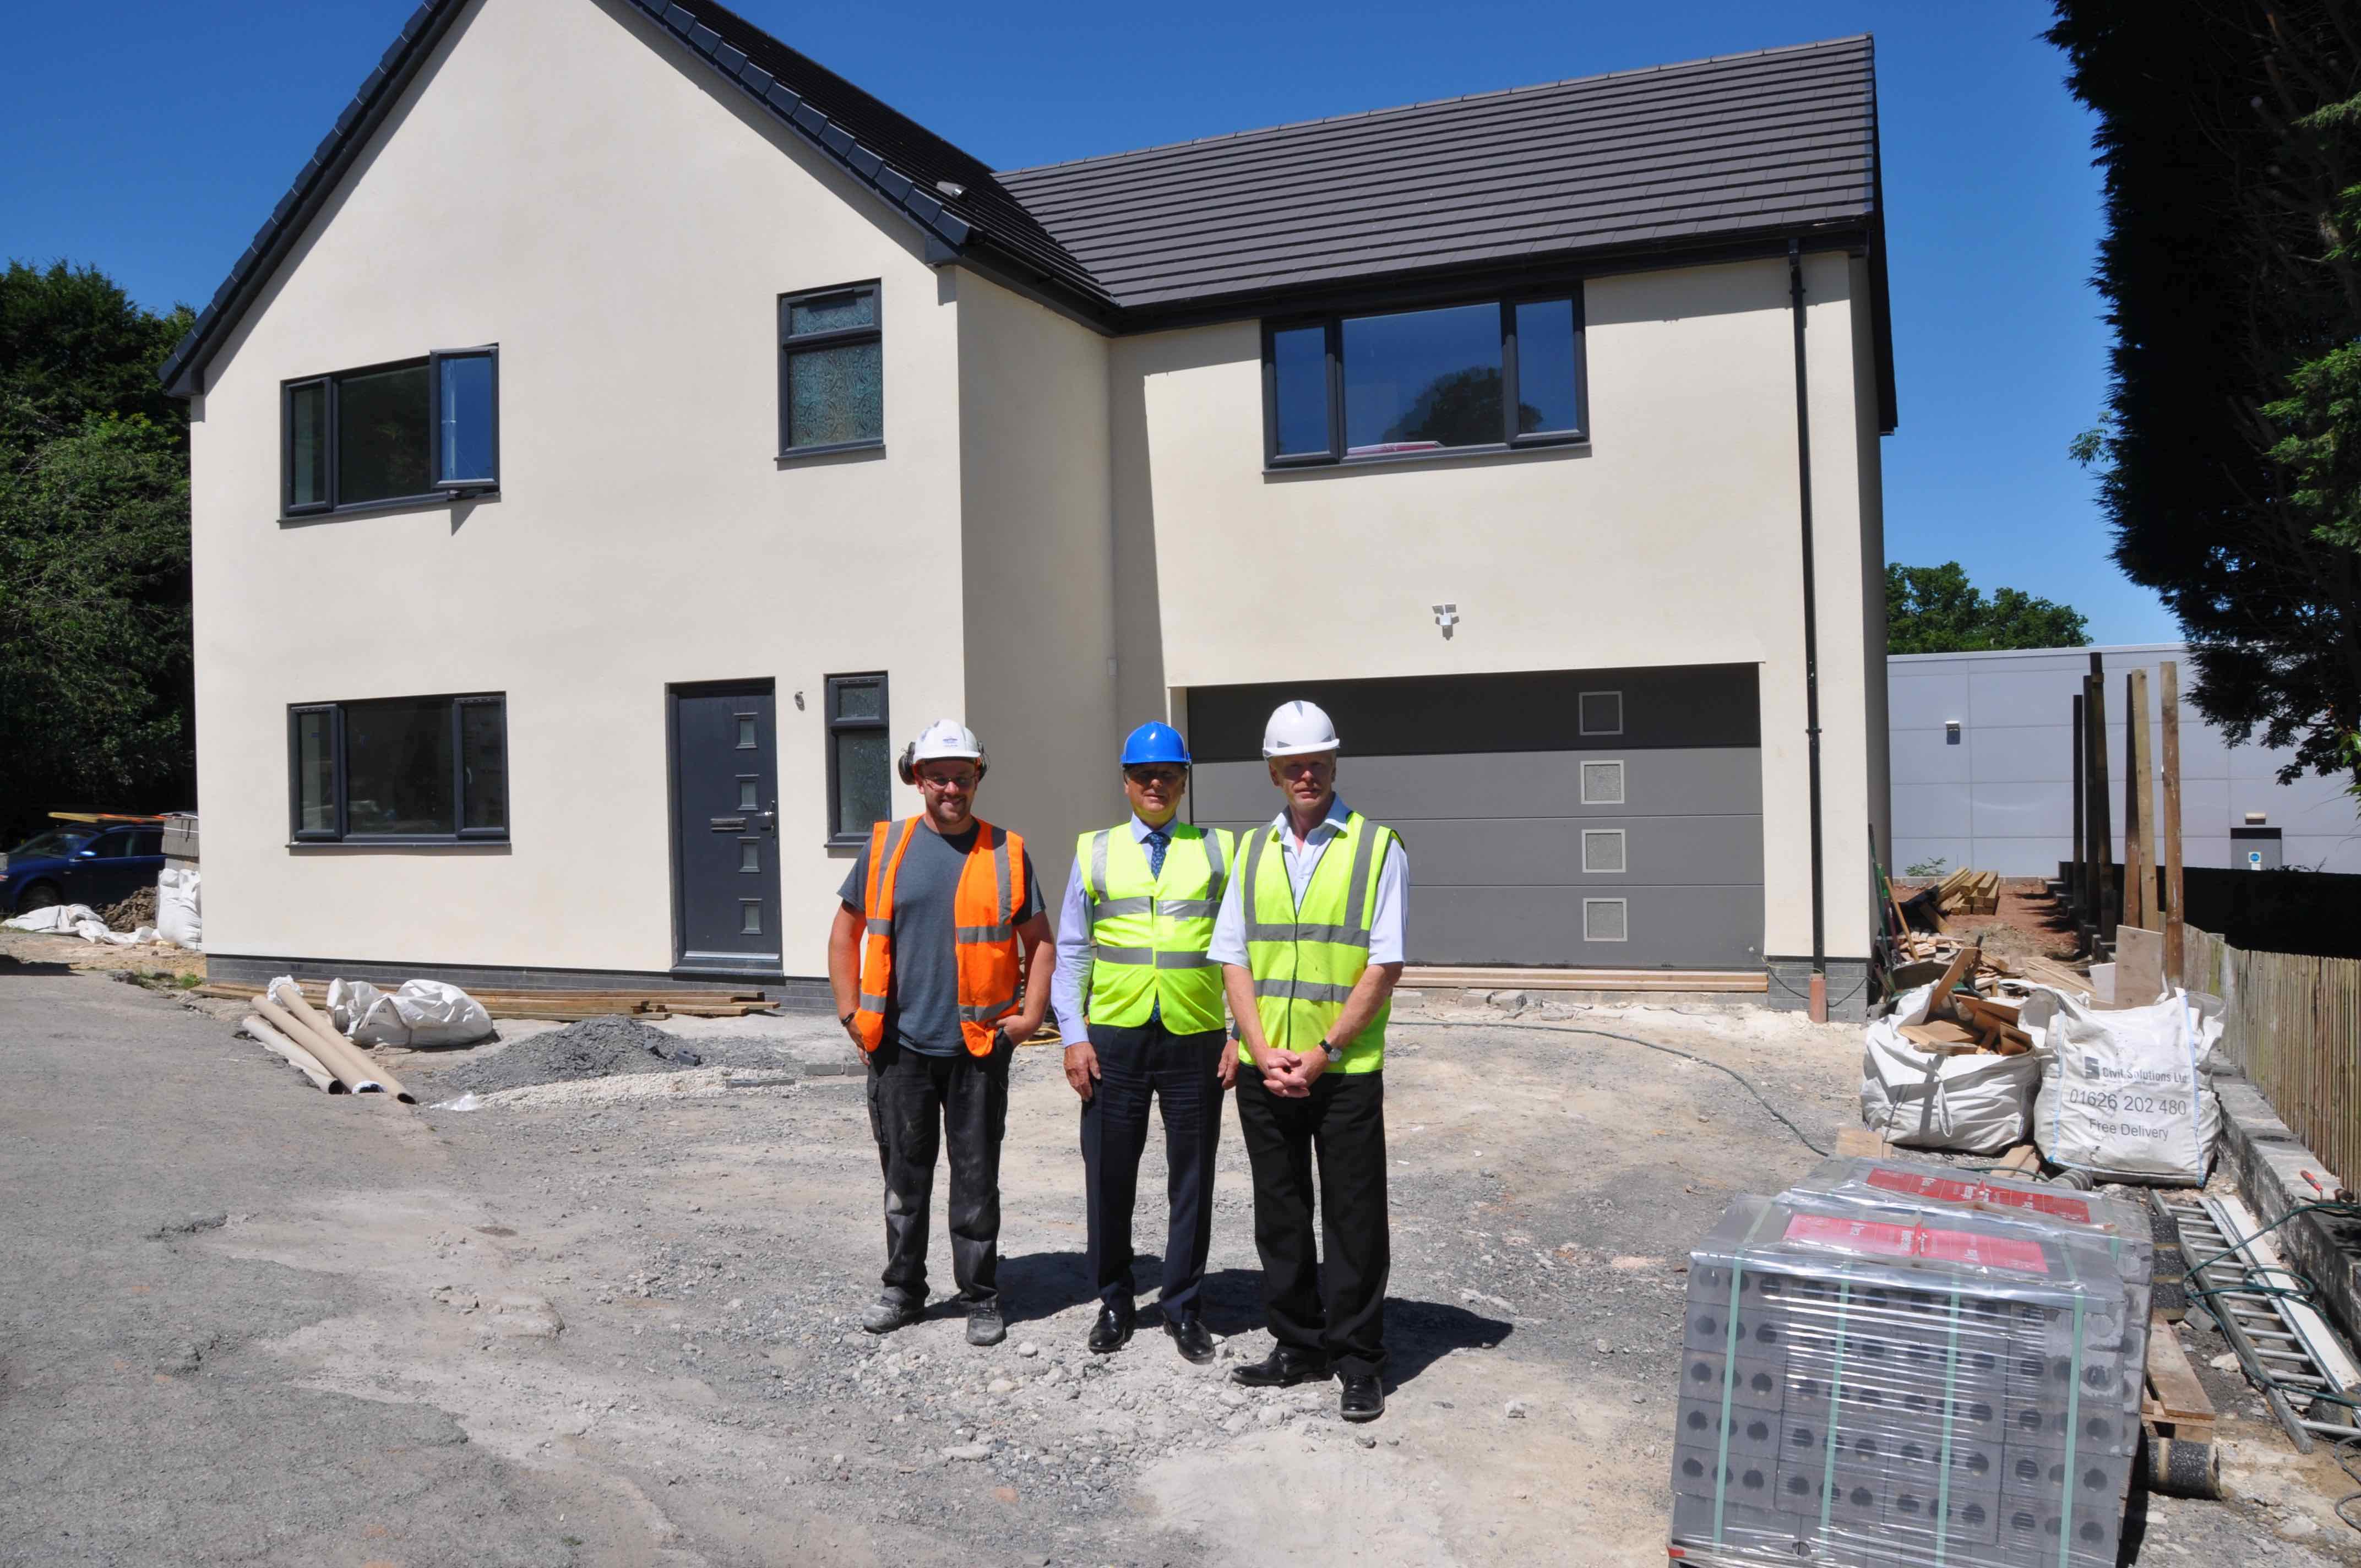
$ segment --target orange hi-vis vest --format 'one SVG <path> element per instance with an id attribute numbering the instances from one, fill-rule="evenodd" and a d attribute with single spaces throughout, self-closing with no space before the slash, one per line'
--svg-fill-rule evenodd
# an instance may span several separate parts
<path id="1" fill-rule="evenodd" d="M 1017 1008 L 1021 958 L 1014 921 L 1023 897 L 1024 845 L 1021 837 L 977 818 L 975 836 L 955 892 L 957 996 L 962 1040 L 972 1056 L 989 1057 L 995 1047 L 995 1022 Z M 931 830 L 917 817 L 874 824 L 869 847 L 865 941 L 854 1027 L 863 1050 L 873 1051 L 883 1043 L 892 973 L 895 883 L 899 866 L 914 834 Z"/>

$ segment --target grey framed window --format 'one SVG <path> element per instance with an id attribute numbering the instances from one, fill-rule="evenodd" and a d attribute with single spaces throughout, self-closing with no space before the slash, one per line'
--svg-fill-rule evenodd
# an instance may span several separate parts
<path id="1" fill-rule="evenodd" d="M 497 491 L 499 485 L 498 346 L 436 351 L 422 358 L 295 379 L 282 383 L 282 509 L 291 517 Z"/>
<path id="2" fill-rule="evenodd" d="M 1579 764 L 1580 800 L 1583 805 L 1608 805 L 1618 806 L 1625 804 L 1624 762 L 1617 761 L 1586 761 Z"/>
<path id="3" fill-rule="evenodd" d="M 1627 830 L 1620 828 L 1586 828 L 1581 831 L 1582 870 L 1586 874 L 1619 874 L 1627 872 Z"/>
<path id="4" fill-rule="evenodd" d="M 1621 691 L 1583 691 L 1578 694 L 1578 731 L 1580 735 L 1620 736 L 1623 731 L 1623 706 Z"/>
<path id="5" fill-rule="evenodd" d="M 883 444 L 882 343 L 880 287 L 873 281 L 783 295 L 779 300 L 780 386 L 780 455 L 797 456 L 878 446 Z"/>
<path id="6" fill-rule="evenodd" d="M 291 836 L 296 842 L 440 843 L 508 840 L 509 814 L 505 746 L 505 697 L 500 693 L 293 705 L 289 709 Z"/>
<path id="7" fill-rule="evenodd" d="M 832 846 L 865 844 L 874 823 L 890 818 L 892 806 L 887 676 L 883 673 L 827 676 L 826 703 L 829 841 Z"/>
<path id="8" fill-rule="evenodd" d="M 1414 456 L 1449 451 L 1499 451 L 1587 440 L 1586 376 L 1580 291 L 1576 289 L 1357 315 L 1334 314 L 1264 323 L 1266 465 L 1297 466 Z"/>

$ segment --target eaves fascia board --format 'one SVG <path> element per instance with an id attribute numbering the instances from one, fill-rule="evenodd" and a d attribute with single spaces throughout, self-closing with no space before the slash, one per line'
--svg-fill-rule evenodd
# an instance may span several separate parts
<path id="1" fill-rule="evenodd" d="M 1497 258 L 1443 266 L 1255 287 L 1220 295 L 1122 306 L 1115 323 L 1118 334 L 1132 335 L 1281 314 L 1397 308 L 1461 291 L 1523 287 L 1548 278 L 1594 278 L 1680 267 L 1785 257 L 1788 239 L 1798 239 L 1806 254 L 1861 247 L 1871 243 L 1873 223 L 1866 216 L 1774 226 L 1741 236 L 1706 235 L 1537 253 L 1507 263 Z"/>

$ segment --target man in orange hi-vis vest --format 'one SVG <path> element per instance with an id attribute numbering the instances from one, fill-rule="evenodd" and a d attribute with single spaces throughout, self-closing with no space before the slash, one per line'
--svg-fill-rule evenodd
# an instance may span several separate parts
<path id="1" fill-rule="evenodd" d="M 829 977 L 840 1021 L 867 1058 L 867 1104 L 884 1173 L 887 1256 L 881 1296 L 862 1326 L 881 1334 L 919 1321 L 925 1308 L 929 1208 L 938 1148 L 947 1143 L 950 1175 L 949 1218 L 954 1274 L 971 1344 L 997 1344 L 1005 1333 L 996 1287 L 999 1162 L 1013 1047 L 1039 1029 L 1049 1001 L 1050 931 L 1038 879 L 1021 838 L 973 816 L 974 796 L 988 765 L 982 743 L 957 720 L 932 723 L 898 759 L 899 776 L 921 794 L 920 816 L 874 825 L 868 846 L 844 883 L 829 947 Z"/>

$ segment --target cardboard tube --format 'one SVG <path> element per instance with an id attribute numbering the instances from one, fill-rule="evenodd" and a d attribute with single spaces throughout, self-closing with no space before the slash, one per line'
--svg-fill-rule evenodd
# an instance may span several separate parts
<path id="1" fill-rule="evenodd" d="M 383 1092 L 383 1085 L 363 1062 L 354 1059 L 357 1053 L 339 1053 L 307 1029 L 296 1016 L 267 995 L 256 999 L 258 1010 L 292 1041 L 303 1045 L 325 1069 L 352 1093 Z"/>
<path id="2" fill-rule="evenodd" d="M 289 1010 L 308 1026 L 312 1035 L 348 1056 L 352 1063 L 362 1070 L 387 1093 L 405 1104 L 416 1104 L 415 1097 L 389 1072 L 373 1063 L 303 998 L 299 986 L 291 983 L 287 995 Z"/>
<path id="3" fill-rule="evenodd" d="M 295 1068 L 318 1089 L 330 1093 L 346 1092 L 343 1084 L 325 1069 L 312 1053 L 290 1040 L 259 1017 L 250 1015 L 242 1021 L 244 1030 L 266 1048 Z"/>

